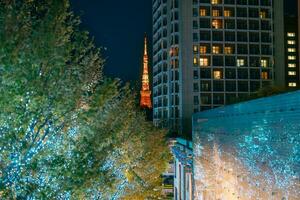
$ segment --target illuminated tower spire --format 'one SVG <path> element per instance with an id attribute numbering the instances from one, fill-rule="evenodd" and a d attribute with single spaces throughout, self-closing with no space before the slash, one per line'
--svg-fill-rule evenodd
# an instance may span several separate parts
<path id="1" fill-rule="evenodd" d="M 145 108 L 152 108 L 151 98 L 151 94 L 149 80 L 148 60 L 147 43 L 147 39 L 145 35 L 144 44 L 144 49 L 143 62 L 143 66 L 142 83 L 142 87 L 140 93 L 141 96 L 140 101 L 140 107 Z"/>

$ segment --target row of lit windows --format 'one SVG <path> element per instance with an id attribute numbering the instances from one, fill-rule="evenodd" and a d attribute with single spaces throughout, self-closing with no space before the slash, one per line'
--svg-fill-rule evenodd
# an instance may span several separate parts
<path id="1" fill-rule="evenodd" d="M 223 78 L 223 74 L 221 70 L 214 70 L 213 73 L 213 78 L 217 80 L 221 79 Z M 261 72 L 261 79 L 269 79 L 269 73 L 267 72 Z"/>
<path id="2" fill-rule="evenodd" d="M 207 9 L 203 8 L 200 8 L 199 11 L 199 15 L 204 17 L 205 16 L 209 16 Z M 233 17 L 233 12 L 231 10 L 225 9 L 224 10 L 224 17 Z M 215 17 L 220 17 L 221 15 L 221 11 L 217 9 L 213 9 L 212 12 L 212 16 Z M 261 11 L 259 12 L 259 16 L 262 20 L 263 19 L 267 18 L 267 12 L 265 11 Z"/>
<path id="3" fill-rule="evenodd" d="M 294 38 L 296 36 L 295 32 L 287 32 L 287 36 L 289 39 L 287 40 L 287 44 L 290 45 L 295 45 L 296 43 L 296 41 L 290 38 Z M 294 61 L 296 60 L 296 56 L 292 55 L 288 55 L 288 58 L 287 56 L 288 61 Z M 289 47 L 288 49 L 287 47 L 287 52 L 291 53 L 295 53 L 296 52 L 296 48 L 293 48 Z M 297 74 L 297 72 L 295 71 L 288 71 L 288 76 L 296 76 Z M 288 85 L 290 87 L 297 87 L 297 83 L 295 82 L 289 82 Z M 294 63 L 288 63 L 288 68 L 296 68 L 296 64 Z"/>
<path id="4" fill-rule="evenodd" d="M 293 32 L 288 32 L 287 35 L 289 37 L 295 37 L 295 33 Z"/>
<path id="5" fill-rule="evenodd" d="M 290 87 L 297 87 L 297 83 L 295 82 L 289 82 L 288 85 Z"/>
<path id="6" fill-rule="evenodd" d="M 232 54 L 233 52 L 233 47 L 229 46 L 225 46 L 224 49 L 224 53 L 227 54 Z M 212 53 L 215 54 L 219 54 L 221 51 L 220 52 L 221 48 L 220 46 L 213 46 L 212 49 Z M 200 46 L 199 49 L 200 54 L 206 54 L 207 52 L 207 46 Z M 193 49 L 194 53 L 197 53 L 198 51 L 198 46 L 194 45 Z"/>
<path id="7" fill-rule="evenodd" d="M 209 66 L 209 59 L 207 58 L 199 58 L 199 65 L 203 67 L 205 67 Z M 245 66 L 245 60 L 243 59 L 237 59 L 236 62 L 237 67 L 240 67 Z M 265 68 L 268 67 L 268 60 L 264 59 L 261 59 L 260 62 L 260 66 Z M 198 64 L 198 58 L 195 57 L 193 60 L 193 64 L 196 65 Z"/>

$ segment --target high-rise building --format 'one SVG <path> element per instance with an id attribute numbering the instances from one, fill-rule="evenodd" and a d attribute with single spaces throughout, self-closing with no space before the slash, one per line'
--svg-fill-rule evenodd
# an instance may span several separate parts
<path id="1" fill-rule="evenodd" d="M 285 83 L 285 87 L 293 88 L 298 87 L 299 89 L 300 84 L 299 53 L 299 34 L 298 30 L 299 20 L 298 16 L 299 10 L 297 9 L 299 6 L 300 2 L 297 0 L 288 0 L 290 1 L 285 1 L 284 10 L 284 40 L 285 46 L 283 54 L 281 54 L 285 56 L 285 76 L 286 80 Z"/>
<path id="2" fill-rule="evenodd" d="M 140 107 L 143 108 L 151 109 L 152 108 L 151 97 L 151 93 L 149 79 L 149 75 L 148 56 L 147 43 L 147 39 L 145 35 L 144 42 L 144 46 L 143 63 L 142 82 L 142 84 L 140 94 Z"/>
<path id="3" fill-rule="evenodd" d="M 191 118 L 193 113 L 221 106 L 229 103 L 238 97 L 243 98 L 263 87 L 273 83 L 275 69 L 281 69 L 283 65 L 276 68 L 274 63 L 274 53 L 275 49 L 274 40 L 275 15 L 279 15 L 275 9 L 280 9 L 281 0 L 165 0 L 153 0 L 153 100 L 154 106 L 153 115 L 155 124 L 169 127 L 175 132 L 190 135 L 191 127 Z"/>

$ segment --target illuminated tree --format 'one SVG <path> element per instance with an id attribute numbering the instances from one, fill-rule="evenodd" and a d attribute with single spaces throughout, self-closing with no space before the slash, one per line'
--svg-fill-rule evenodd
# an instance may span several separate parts
<path id="1" fill-rule="evenodd" d="M 87 33 L 79 30 L 79 19 L 70 12 L 68 0 L 28 0 L 20 1 L 0 0 L 0 152 L 0 197 L 10 199 L 71 199 L 116 199 L 125 198 L 125 195 L 140 195 L 151 198 L 159 195 L 160 175 L 165 168 L 168 157 L 168 151 L 164 141 L 164 132 L 153 128 L 149 123 L 145 122 L 143 114 L 136 110 L 131 92 L 127 87 L 120 89 L 119 82 L 108 80 L 102 76 L 103 60 L 98 49 L 94 46 Z"/>

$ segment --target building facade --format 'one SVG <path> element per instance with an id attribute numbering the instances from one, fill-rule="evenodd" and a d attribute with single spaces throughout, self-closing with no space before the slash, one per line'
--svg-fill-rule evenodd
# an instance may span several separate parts
<path id="1" fill-rule="evenodd" d="M 285 44 L 284 53 L 283 52 L 285 63 L 285 87 L 294 88 L 298 87 L 299 89 L 300 83 L 300 77 L 299 52 L 299 31 L 298 33 L 299 27 L 299 17 L 298 19 L 299 13 L 299 6 L 300 2 L 296 0 L 292 0 L 288 3 L 293 3 L 288 5 L 286 1 L 284 8 L 284 35 L 285 41 L 284 39 Z M 290 9 L 291 5 L 294 9 Z"/>
<path id="2" fill-rule="evenodd" d="M 153 100 L 154 108 L 153 113 L 154 123 L 159 126 L 166 126 L 178 133 L 191 135 L 191 118 L 193 113 L 206 110 L 228 104 L 238 97 L 243 98 L 263 87 L 272 84 L 275 78 L 273 69 L 278 69 L 279 77 L 282 77 L 284 72 L 280 72 L 281 67 L 274 61 L 275 44 L 274 39 L 274 19 L 281 15 L 275 10 L 280 8 L 282 0 L 273 1 L 269 0 L 153 0 Z"/>
<path id="3" fill-rule="evenodd" d="M 193 196 L 193 184 L 193 175 L 192 171 L 193 163 L 193 153 L 192 142 L 186 140 L 181 138 L 177 138 L 175 143 L 173 147 L 172 148 L 172 152 L 174 159 L 174 196 L 173 200 L 190 200 L 194 199 Z"/>

